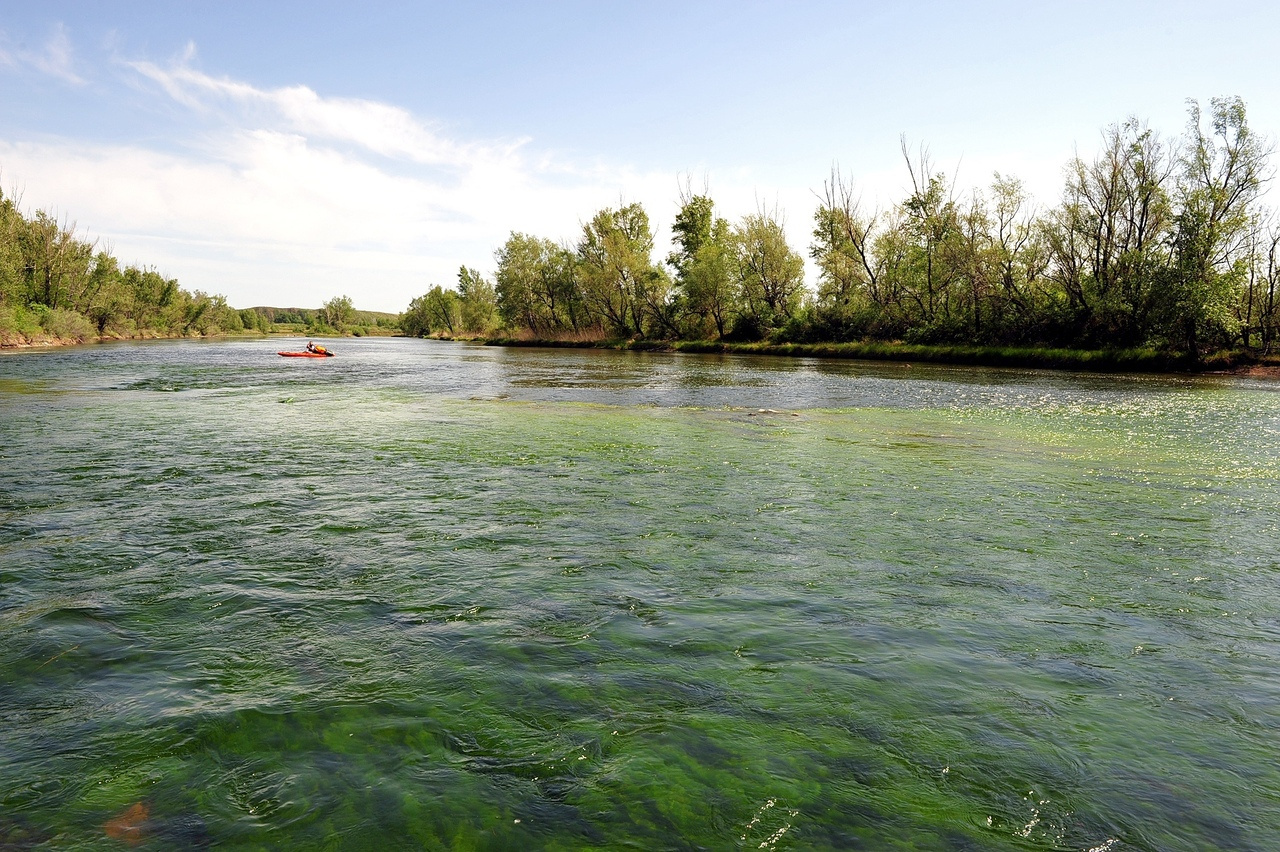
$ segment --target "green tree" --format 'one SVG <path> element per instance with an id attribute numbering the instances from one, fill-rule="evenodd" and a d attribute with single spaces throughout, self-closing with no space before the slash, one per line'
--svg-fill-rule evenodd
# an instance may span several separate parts
<path id="1" fill-rule="evenodd" d="M 1029 196 L 1020 180 L 995 173 L 991 189 L 992 198 L 990 243 L 994 277 L 993 310 L 1001 329 L 1000 338 L 1003 342 L 1032 343 L 1042 331 L 1051 298 L 1046 289 L 1047 254 L 1038 221 Z"/>
<path id="2" fill-rule="evenodd" d="M 775 211 L 762 210 L 756 214 L 746 216 L 733 231 L 733 271 L 741 296 L 744 325 L 740 323 L 738 333 L 750 337 L 758 337 L 778 328 L 795 315 L 801 304 L 803 293 L 803 258 L 787 244 L 783 223 Z"/>
<path id="3" fill-rule="evenodd" d="M 495 293 L 498 314 L 504 324 L 512 330 L 523 329 L 537 337 L 551 337 L 570 330 L 578 332 L 583 329 L 585 312 L 576 279 L 573 253 L 549 240 L 512 232 L 503 247 L 496 252 Z"/>
<path id="4" fill-rule="evenodd" d="M 853 184 L 833 168 L 830 179 L 824 183 L 824 198 L 815 212 L 810 255 L 819 270 L 815 316 L 824 336 L 836 339 L 849 339 L 872 329 L 892 306 L 882 285 L 884 268 L 874 248 L 880 216 L 876 213 L 864 214 Z"/>
<path id="5" fill-rule="evenodd" d="M 678 334 L 669 299 L 670 280 L 650 259 L 654 241 L 648 217 L 640 204 L 634 203 L 619 208 L 601 210 L 585 225 L 577 249 L 578 267 L 583 300 L 589 310 L 599 317 L 610 331 L 622 337 L 644 336 L 648 332 Z"/>
<path id="6" fill-rule="evenodd" d="M 933 340 L 951 335 L 956 318 L 953 314 L 955 287 L 963 282 L 960 244 L 963 239 L 958 206 L 952 185 L 943 173 L 935 170 L 926 149 L 921 148 L 914 163 L 904 138 L 900 146 L 911 178 L 912 193 L 900 206 L 899 226 L 903 236 L 904 262 L 899 268 L 902 291 L 914 307 L 915 336 L 923 340 Z"/>
<path id="7" fill-rule="evenodd" d="M 1242 344 L 1247 348 L 1252 348 L 1255 333 L 1260 335 L 1260 344 L 1264 351 L 1269 351 L 1275 335 L 1277 319 L 1277 288 L 1280 283 L 1276 277 L 1280 234 L 1273 221 L 1255 213 L 1251 223 L 1247 252 L 1247 280 L 1236 306 L 1236 317 L 1240 327 Z"/>
<path id="8" fill-rule="evenodd" d="M 344 331 L 354 318 L 355 310 L 351 299 L 344 295 L 331 298 L 324 303 L 320 312 L 322 320 L 326 325 L 338 331 Z"/>
<path id="9" fill-rule="evenodd" d="M 56 309 L 72 307 L 88 273 L 93 253 L 93 245 L 75 238 L 73 225 L 59 224 L 57 219 L 42 210 L 38 210 L 20 233 L 19 244 L 24 257 L 24 270 L 27 281 L 27 295 L 29 300 Z"/>
<path id="10" fill-rule="evenodd" d="M 17 207 L 14 199 L 8 198 L 0 189 L 0 304 L 21 305 L 26 301 L 24 277 L 25 264 L 21 248 L 22 234 L 26 227 L 26 221 Z"/>
<path id="11" fill-rule="evenodd" d="M 179 289 L 176 279 L 166 279 L 154 268 L 143 269 L 132 265 L 123 270 L 122 281 L 124 292 L 122 298 L 126 308 L 126 319 L 138 335 L 146 331 L 166 333 L 182 333 L 181 319 L 185 311 L 184 298 L 190 297 Z"/>
<path id="12" fill-rule="evenodd" d="M 1219 344 L 1231 341 L 1240 327 L 1232 309 L 1247 275 L 1246 259 L 1254 209 L 1268 172 L 1269 146 L 1249 129 L 1244 102 L 1236 97 L 1211 99 L 1207 129 L 1198 103 L 1190 101 L 1187 139 L 1179 164 L 1178 198 L 1179 206 L 1174 225 L 1174 267 L 1164 305 L 1175 339 L 1193 356 L 1199 352 L 1200 342 L 1208 338 Z"/>
<path id="13" fill-rule="evenodd" d="M 109 329 L 113 331 L 128 331 L 120 328 L 119 320 L 126 314 L 130 295 L 124 285 L 124 281 L 116 258 L 105 252 L 99 252 L 94 261 L 83 302 L 76 308 L 94 323 L 100 336 L 106 334 Z"/>
<path id="14" fill-rule="evenodd" d="M 497 327 L 498 321 L 496 292 L 493 284 L 481 276 L 478 271 L 462 266 L 458 271 L 458 291 L 460 302 L 460 316 L 461 328 L 469 333 L 482 335 L 489 334 Z"/>
<path id="15" fill-rule="evenodd" d="M 432 331 L 426 295 L 424 294 L 411 300 L 408 307 L 399 317 L 399 327 L 406 336 L 415 337 L 427 337 Z"/>
<path id="16" fill-rule="evenodd" d="M 1089 164 L 1077 156 L 1068 166 L 1062 204 L 1047 218 L 1044 232 L 1052 259 L 1050 270 L 1067 299 L 1071 337 L 1078 341 L 1131 345 L 1143 343 L 1152 332 L 1152 314 L 1160 285 L 1169 264 L 1169 229 L 1173 218 L 1168 186 L 1174 163 L 1166 145 L 1136 117 L 1104 130 L 1102 152 Z"/>
<path id="17" fill-rule="evenodd" d="M 456 334 L 461 324 L 461 315 L 458 294 L 451 289 L 445 289 L 438 285 L 432 288 L 426 295 L 426 306 L 432 329 L 447 334 L 452 337 Z"/>
<path id="18" fill-rule="evenodd" d="M 728 221 L 714 215 L 714 203 L 708 196 L 685 193 L 682 198 L 681 207 L 672 226 L 675 250 L 669 254 L 667 263 L 675 270 L 675 314 L 680 320 L 682 336 L 723 338 L 737 311 L 737 293 L 731 274 L 732 250 Z"/>

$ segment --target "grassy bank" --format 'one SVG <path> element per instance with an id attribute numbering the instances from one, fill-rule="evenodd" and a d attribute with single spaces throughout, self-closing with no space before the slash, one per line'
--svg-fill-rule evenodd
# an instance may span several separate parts
<path id="1" fill-rule="evenodd" d="M 1241 351 L 1223 351 L 1195 360 L 1186 355 L 1143 348 L 1087 350 L 994 346 L 928 345 L 871 342 L 851 343 L 730 343 L 718 341 L 690 341 L 668 342 L 641 340 L 604 340 L 594 341 L 499 338 L 486 341 L 487 345 L 569 348 L 602 348 L 638 351 L 667 351 L 849 359 L 1106 372 L 1206 372 L 1236 370 L 1260 365 L 1280 367 L 1280 357 L 1265 357 Z"/>

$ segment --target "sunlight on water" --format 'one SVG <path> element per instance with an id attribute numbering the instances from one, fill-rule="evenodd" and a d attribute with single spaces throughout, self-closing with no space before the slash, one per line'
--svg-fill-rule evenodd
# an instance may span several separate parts
<path id="1" fill-rule="evenodd" d="M 333 360 L 279 359 L 272 340 L 103 346 L 0 357 L 0 848 L 579 848 L 1262 850 L 1280 847 L 1279 549 L 1280 396 L 1271 385 L 1221 378 L 1109 377 L 783 359 L 499 349 L 409 340 L 341 340 Z"/>

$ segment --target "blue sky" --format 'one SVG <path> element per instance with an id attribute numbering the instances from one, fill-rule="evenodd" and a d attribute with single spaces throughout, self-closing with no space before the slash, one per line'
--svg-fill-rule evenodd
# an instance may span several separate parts
<path id="1" fill-rule="evenodd" d="M 360 308 L 397 311 L 434 284 L 451 285 L 460 263 L 491 273 L 493 252 L 512 230 L 573 242 L 593 211 L 622 201 L 642 201 L 659 230 L 658 255 L 663 257 L 683 175 L 710 189 L 723 215 L 735 219 L 764 205 L 782 210 L 793 247 L 805 252 L 816 195 L 835 164 L 855 179 L 867 204 L 892 205 L 907 182 L 898 141 L 927 145 L 933 160 L 964 189 L 987 185 L 994 171 L 1021 177 L 1042 205 L 1056 202 L 1064 165 L 1075 152 L 1091 157 L 1103 126 L 1136 114 L 1167 136 L 1183 131 L 1187 98 L 1244 97 L 1254 129 L 1273 137 L 1280 128 L 1280 78 L 1274 62 L 1280 35 L 1280 4 L 1242 1 L 1223 8 L 1184 2 L 624 3 L 530 3 L 54 2 L 0 2 L 0 184 L 27 208 L 56 211 L 126 261 L 153 264 L 188 288 L 225 294 L 233 305 L 317 305 L 334 295 L 349 294 Z"/>

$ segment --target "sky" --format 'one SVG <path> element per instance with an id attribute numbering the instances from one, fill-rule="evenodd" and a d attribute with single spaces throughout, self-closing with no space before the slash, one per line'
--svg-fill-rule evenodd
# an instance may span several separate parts
<path id="1" fill-rule="evenodd" d="M 1280 130 L 1280 5 L 1273 2 L 923 2 L 374 2 L 42 2 L 0 0 L 0 189 L 29 213 L 43 208 L 128 263 L 155 267 L 187 289 L 223 294 L 233 306 L 313 307 L 344 294 L 360 309 L 398 312 L 434 285 L 453 286 L 461 264 L 492 275 L 494 253 L 512 231 L 573 243 L 596 210 L 640 201 L 657 229 L 656 259 L 665 257 L 682 186 L 708 192 L 730 221 L 766 208 L 784 216 L 791 246 L 807 255 L 813 212 L 834 168 L 854 182 L 867 208 L 887 208 L 903 198 L 910 181 L 900 146 L 927 154 L 962 192 L 989 185 L 994 173 L 1019 177 L 1042 207 L 1056 203 L 1069 159 L 1094 156 L 1104 127 L 1135 115 L 1168 138 L 1184 132 L 1188 99 L 1241 96 L 1254 129 L 1273 139 Z"/>

